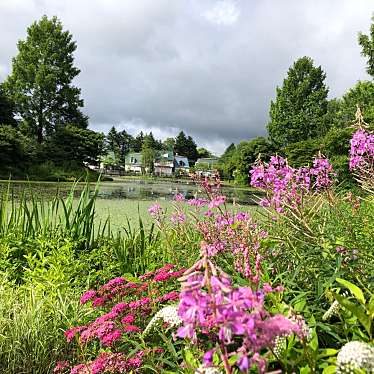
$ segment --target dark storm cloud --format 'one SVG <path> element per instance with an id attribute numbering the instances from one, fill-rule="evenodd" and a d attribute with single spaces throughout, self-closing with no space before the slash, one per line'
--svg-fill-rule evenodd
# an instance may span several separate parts
<path id="1" fill-rule="evenodd" d="M 9 73 L 11 57 L 16 54 L 16 40 L 25 37 L 26 27 L 44 14 L 58 16 L 77 42 L 76 63 L 82 71 L 77 80 L 85 102 L 85 112 L 89 115 L 92 128 L 106 132 L 113 124 L 134 132 L 150 129 L 158 136 L 174 135 L 181 129 L 197 138 L 199 143 L 210 147 L 218 152 L 231 142 L 264 134 L 270 100 L 274 97 L 275 87 L 281 84 L 289 67 L 296 58 L 306 55 L 311 56 L 326 72 L 331 97 L 339 96 L 359 79 L 366 79 L 365 62 L 360 56 L 360 49 L 357 43 L 357 31 L 367 32 L 374 7 L 372 0 L 291 1 L 263 0 L 251 1 L 177 0 L 96 0 L 64 1 L 0 0 L 0 80 Z"/>

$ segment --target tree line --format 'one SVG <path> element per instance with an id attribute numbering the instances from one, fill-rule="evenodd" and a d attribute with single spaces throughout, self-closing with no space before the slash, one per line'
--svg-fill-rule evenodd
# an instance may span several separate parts
<path id="1" fill-rule="evenodd" d="M 232 179 L 239 183 L 248 183 L 249 169 L 258 157 L 266 161 L 275 153 L 287 157 L 291 166 L 297 167 L 309 164 L 317 153 L 321 152 L 330 159 L 341 180 L 352 181 L 352 177 L 348 170 L 348 159 L 349 143 L 353 130 L 352 126 L 358 105 L 362 111 L 366 122 L 370 127 L 374 127 L 374 84 L 372 80 L 364 81 L 359 81 L 340 98 L 328 99 L 328 88 L 325 83 L 326 75 L 321 66 L 315 66 L 314 62 L 310 57 L 304 56 L 296 61 L 289 69 L 281 87 L 276 87 L 276 97 L 270 104 L 270 120 L 267 126 L 267 137 L 257 137 L 248 141 L 243 141 L 236 145 L 232 144 L 227 148 L 221 157 L 218 167 L 222 175 L 227 179 Z M 374 79 L 374 16 L 369 35 L 359 33 L 358 38 L 362 56 L 367 58 L 366 72 Z"/>

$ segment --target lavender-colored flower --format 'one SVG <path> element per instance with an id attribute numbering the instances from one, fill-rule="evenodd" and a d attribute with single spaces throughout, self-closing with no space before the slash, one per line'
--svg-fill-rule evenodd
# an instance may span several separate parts
<path id="1" fill-rule="evenodd" d="M 151 205 L 148 209 L 149 214 L 153 217 L 155 218 L 159 217 L 159 216 L 162 212 L 162 208 L 159 203 L 154 203 L 156 204 Z"/>

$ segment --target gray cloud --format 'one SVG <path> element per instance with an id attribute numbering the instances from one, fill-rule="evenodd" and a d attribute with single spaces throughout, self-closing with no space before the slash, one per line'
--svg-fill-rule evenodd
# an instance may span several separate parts
<path id="1" fill-rule="evenodd" d="M 2 36 L 0 52 L 0 81 L 11 71 L 11 57 L 17 53 L 16 44 L 18 39 L 25 38 L 27 26 L 44 14 L 58 16 L 77 42 L 76 64 L 82 70 L 76 82 L 82 89 L 82 96 L 85 101 L 85 112 L 90 116 L 90 127 L 105 132 L 112 124 L 132 132 L 152 130 L 156 135 L 163 137 L 174 135 L 181 129 L 195 137 L 199 143 L 220 153 L 229 143 L 264 134 L 270 101 L 274 96 L 276 86 L 281 84 L 289 67 L 296 58 L 306 55 L 311 56 L 326 72 L 331 97 L 340 96 L 359 79 L 367 79 L 364 59 L 360 57 L 360 49 L 357 43 L 357 31 L 368 31 L 374 6 L 371 0 L 332 0 L 328 1 L 270 0 L 188 0 L 184 1 L 166 0 L 79 0 L 0 0 L 0 32 Z"/>

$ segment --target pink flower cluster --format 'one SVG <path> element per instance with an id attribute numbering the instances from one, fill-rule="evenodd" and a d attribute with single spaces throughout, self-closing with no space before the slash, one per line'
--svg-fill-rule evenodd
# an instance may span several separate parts
<path id="1" fill-rule="evenodd" d="M 250 172 L 251 176 L 251 186 L 265 190 L 267 197 L 261 200 L 262 206 L 275 208 L 279 213 L 283 213 L 286 207 L 294 207 L 298 205 L 302 202 L 303 197 L 314 189 L 319 190 L 329 188 L 333 183 L 335 174 L 330 163 L 326 158 L 319 156 L 314 159 L 312 167 L 293 168 L 288 165 L 287 160 L 279 156 L 272 156 L 269 163 L 265 163 L 260 161 L 254 166 Z"/>
<path id="2" fill-rule="evenodd" d="M 102 352 L 97 358 L 89 363 L 85 364 L 79 364 L 72 367 L 69 374 L 90 374 L 113 373 L 127 373 L 133 370 L 140 368 L 142 364 L 142 360 L 143 352 L 140 350 L 134 358 L 126 359 L 125 355 L 122 353 Z M 54 373 L 62 373 L 71 366 L 65 362 L 63 366 L 60 362 L 54 369 Z"/>
<path id="3" fill-rule="evenodd" d="M 90 342 L 99 341 L 101 346 L 109 350 L 118 348 L 117 342 L 124 342 L 123 338 L 128 334 L 140 333 L 152 317 L 154 309 L 159 310 L 166 303 L 179 299 L 179 294 L 175 289 L 177 280 L 186 269 L 177 270 L 173 264 L 166 264 L 165 266 L 143 275 L 138 282 L 127 281 L 125 278 L 119 277 L 112 279 L 97 290 L 87 290 L 80 299 L 81 305 L 91 302 L 93 307 L 102 309 L 107 311 L 86 325 L 73 327 L 65 331 L 65 336 L 68 342 L 72 342 L 76 338 L 80 346 L 87 346 Z M 120 353 L 105 352 L 89 363 L 81 363 L 71 368 L 71 373 L 117 373 L 128 372 L 139 367 L 143 361 L 138 356 L 127 358 Z M 63 372 L 69 363 L 61 362 L 55 367 L 55 372 Z M 95 342 L 92 347 L 98 346 Z"/>
<path id="4" fill-rule="evenodd" d="M 213 355 L 216 351 L 220 355 L 225 366 L 229 365 L 228 361 L 229 357 L 235 355 L 237 358 L 236 365 L 241 371 L 245 372 L 252 366 L 256 364 L 261 372 L 265 372 L 266 360 L 260 356 L 260 351 L 267 347 L 272 347 L 277 336 L 289 335 L 293 333 L 301 335 L 300 326 L 282 315 L 271 316 L 265 309 L 264 302 L 266 293 L 273 292 L 272 288 L 268 285 L 262 290 L 253 290 L 248 287 L 233 287 L 230 277 L 214 266 L 206 255 L 187 271 L 182 279 L 182 290 L 180 295 L 179 314 L 183 321 L 183 325 L 178 330 L 177 335 L 181 338 L 188 338 L 196 343 L 203 344 L 207 342 L 219 342 L 218 346 L 212 344 L 214 348 L 209 348 L 204 355 L 204 364 L 208 367 L 213 365 Z"/>
<path id="5" fill-rule="evenodd" d="M 371 134 L 364 130 L 365 129 L 360 128 L 354 133 L 350 142 L 351 147 L 350 150 L 350 155 L 349 166 L 351 170 L 355 170 L 355 169 L 369 165 L 373 166 L 374 158 L 374 134 Z"/>

